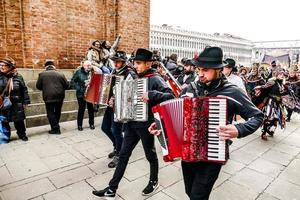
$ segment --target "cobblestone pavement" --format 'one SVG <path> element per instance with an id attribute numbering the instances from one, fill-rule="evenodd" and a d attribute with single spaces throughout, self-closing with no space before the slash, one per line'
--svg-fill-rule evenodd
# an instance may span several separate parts
<path id="1" fill-rule="evenodd" d="M 111 143 L 100 130 L 101 118 L 97 118 L 97 128 L 93 131 L 84 126 L 84 132 L 75 131 L 76 125 L 74 121 L 62 123 L 62 134 L 57 136 L 47 134 L 49 127 L 47 126 L 28 129 L 29 141 L 25 142 L 14 140 L 7 145 L 0 145 L 0 199 L 5 200 L 91 200 L 98 199 L 91 194 L 92 190 L 105 188 L 114 171 L 107 167 L 109 160 L 106 155 L 113 149 Z M 300 116 L 295 114 L 285 130 L 277 130 L 275 136 L 267 141 L 262 141 L 259 136 L 259 132 L 242 139 L 236 139 L 231 147 L 231 158 L 223 168 L 215 185 L 210 199 L 215 200 L 263 199 L 270 200 L 280 199 L 285 200 L 293 200 L 300 199 Z M 139 143 L 132 156 L 124 177 L 117 192 L 119 196 L 115 199 L 133 200 L 146 198 L 141 195 L 142 189 L 147 185 L 149 174 L 149 166 L 144 156 L 143 149 Z M 188 199 L 184 192 L 180 162 L 168 163 L 163 162 L 159 145 L 157 144 L 160 162 L 159 181 L 161 186 L 154 196 L 147 198 L 151 200 L 169 200 L 176 199 L 181 200 Z"/>

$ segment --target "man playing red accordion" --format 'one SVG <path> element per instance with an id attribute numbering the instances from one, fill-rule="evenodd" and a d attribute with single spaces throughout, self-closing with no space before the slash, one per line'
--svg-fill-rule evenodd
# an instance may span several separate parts
<path id="1" fill-rule="evenodd" d="M 235 85 L 229 83 L 224 75 L 222 75 L 222 69 L 227 64 L 223 60 L 223 53 L 221 48 L 217 47 L 206 47 L 200 54 L 198 58 L 192 60 L 193 64 L 198 68 L 198 75 L 199 81 L 190 83 L 181 93 L 181 97 L 205 97 L 226 96 L 228 100 L 227 119 L 227 125 L 218 127 L 217 130 L 220 140 L 228 140 L 232 138 L 241 138 L 253 133 L 261 126 L 264 115 L 260 110 L 256 108 L 244 92 Z M 222 164 L 214 162 L 190 162 L 182 161 L 182 168 L 186 193 L 191 200 L 203 200 L 208 199 L 214 184 L 218 177 Z M 239 115 L 247 121 L 233 125 L 232 126 L 233 116 L 235 115 Z M 160 134 L 154 122 L 149 128 L 149 133 L 156 135 Z"/>

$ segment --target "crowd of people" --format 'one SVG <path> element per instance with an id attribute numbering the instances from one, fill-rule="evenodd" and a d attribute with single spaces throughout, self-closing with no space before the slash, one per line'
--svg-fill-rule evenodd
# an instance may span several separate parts
<path id="1" fill-rule="evenodd" d="M 299 98 L 300 94 L 300 74 L 296 65 L 288 68 L 282 67 L 274 61 L 268 66 L 255 63 L 248 67 L 237 65 L 234 59 L 230 58 L 223 60 L 223 52 L 221 48 L 208 46 L 197 56 L 193 58 L 183 58 L 179 63 L 176 53 L 162 59 L 158 50 L 152 51 L 141 48 L 137 49 L 128 59 L 126 52 L 117 50 L 121 36 L 119 35 L 112 46 L 108 41 L 102 42 L 98 40 L 93 42 L 80 66 L 76 69 L 70 83 L 56 68 L 53 61 L 46 61 L 44 72 L 40 73 L 36 85 L 37 89 L 42 91 L 47 113 L 48 120 L 51 127 L 50 134 L 61 134 L 59 122 L 66 89 L 75 89 L 78 105 L 77 127 L 79 131 L 83 131 L 83 118 L 86 107 L 88 111 L 90 129 L 95 129 L 94 122 L 94 113 L 98 107 L 86 101 L 84 95 L 92 73 L 107 73 L 119 76 L 123 76 L 125 80 L 132 79 L 147 78 L 149 83 L 147 92 L 142 95 L 141 100 L 148 104 L 148 120 L 144 122 L 131 121 L 126 123 L 116 122 L 114 118 L 114 93 L 110 93 L 109 103 L 105 110 L 101 126 L 101 130 L 106 134 L 112 144 L 112 151 L 107 156 L 112 159 L 108 164 L 108 168 L 115 168 L 114 174 L 107 187 L 101 190 L 93 191 L 93 194 L 99 197 L 115 197 L 120 182 L 125 172 L 130 157 L 136 145 L 141 141 L 150 169 L 149 182 L 142 192 L 143 195 L 151 195 L 159 187 L 158 176 L 159 171 L 158 160 L 154 143 L 154 136 L 162 133 L 157 129 L 151 108 L 160 103 L 177 97 L 173 88 L 168 85 L 168 81 L 172 80 L 180 89 L 179 97 L 214 97 L 219 95 L 228 97 L 227 125 L 218 127 L 217 131 L 220 138 L 229 142 L 231 138 L 242 138 L 254 132 L 261 126 L 261 138 L 266 141 L 269 136 L 273 137 L 277 126 L 284 128 L 292 118 L 292 112 L 300 112 Z M 1 141 L 9 141 L 10 130 L 9 122 L 14 122 L 19 137 L 24 141 L 28 140 L 24 122 L 25 116 L 24 109 L 30 102 L 26 85 L 21 75 L 17 73 L 13 59 L 7 58 L 0 61 L 0 88 L 2 92 L 0 104 L 0 120 L 2 124 Z M 186 193 L 190 199 L 208 199 L 213 186 L 218 177 L 222 164 L 205 162 L 189 162 L 181 161 Z M 6 96 L 11 101 L 11 105 L 5 108 Z M 246 121 L 239 121 L 240 116 Z"/>

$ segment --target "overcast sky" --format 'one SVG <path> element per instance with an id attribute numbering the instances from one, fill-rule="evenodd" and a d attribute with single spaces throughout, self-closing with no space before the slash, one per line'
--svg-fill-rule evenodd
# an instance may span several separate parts
<path id="1" fill-rule="evenodd" d="M 217 32 L 222 33 L 227 33 L 242 37 L 254 41 L 288 40 L 300 40 L 300 0 L 151 0 L 151 24 L 159 25 L 166 24 L 180 27 L 191 30 L 208 33 L 213 33 Z"/>

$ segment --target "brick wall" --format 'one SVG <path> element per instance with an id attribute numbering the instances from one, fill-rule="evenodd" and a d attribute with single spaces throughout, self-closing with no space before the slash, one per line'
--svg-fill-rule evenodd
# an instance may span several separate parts
<path id="1" fill-rule="evenodd" d="M 8 55 L 16 59 L 18 67 L 31 68 L 42 68 L 45 59 L 54 59 L 59 68 L 75 68 L 84 57 L 86 52 L 92 41 L 96 39 L 114 41 L 115 37 L 120 33 L 122 37 L 121 43 L 119 49 L 130 53 L 135 49 L 139 47 L 148 47 L 149 43 L 149 30 L 150 0 L 48 0 L 0 0 L 0 58 Z"/>

